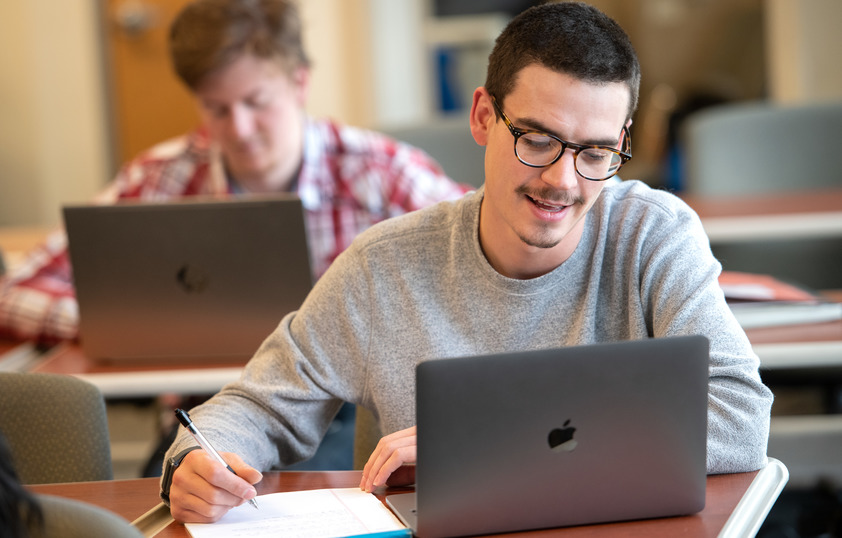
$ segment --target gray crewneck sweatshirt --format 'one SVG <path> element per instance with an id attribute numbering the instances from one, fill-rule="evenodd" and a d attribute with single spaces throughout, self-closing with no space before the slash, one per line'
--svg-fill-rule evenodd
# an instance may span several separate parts
<path id="1" fill-rule="evenodd" d="M 727 306 L 717 280 L 721 267 L 712 254 L 698 216 L 676 197 L 633 180 L 607 185 L 587 216 L 583 237 L 571 257 L 551 272 L 535 279 L 517 280 L 502 276 L 487 263 L 478 241 L 478 226 L 482 189 L 453 202 L 447 202 L 378 224 L 359 236 L 320 279 L 298 312 L 288 314 L 261 346 L 238 380 L 192 412 L 193 418 L 220 450 L 236 452 L 257 469 L 281 468 L 311 456 L 343 400 L 369 408 L 379 420 L 384 434 L 415 425 L 414 368 L 419 362 L 441 358 L 688 334 L 704 334 L 711 342 L 707 467 L 709 473 L 755 471 L 765 464 L 772 395 L 759 379 L 757 358 Z M 183 429 L 167 457 L 193 442 Z"/>

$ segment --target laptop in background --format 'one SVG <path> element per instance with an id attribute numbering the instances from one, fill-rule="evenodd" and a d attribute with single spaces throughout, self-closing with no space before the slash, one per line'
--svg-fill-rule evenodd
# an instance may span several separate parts
<path id="1" fill-rule="evenodd" d="M 94 359 L 226 359 L 251 357 L 264 339 L 275 329 L 284 315 L 298 308 L 313 285 L 302 205 L 297 196 L 285 196 L 221 199 L 197 198 L 163 203 L 129 202 L 108 206 L 95 205 L 67 206 L 63 211 L 80 314 L 80 341 L 85 354 Z"/>
<path id="2" fill-rule="evenodd" d="M 421 538 L 433 538 L 507 532 L 689 514 L 705 508 L 709 344 L 703 336 L 688 336 L 429 361 L 417 366 L 417 445 L 416 493 L 388 495 L 387 502 L 401 519 Z"/>

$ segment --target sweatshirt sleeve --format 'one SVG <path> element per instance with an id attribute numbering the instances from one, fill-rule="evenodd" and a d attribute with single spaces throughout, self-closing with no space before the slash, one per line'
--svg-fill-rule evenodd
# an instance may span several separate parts
<path id="1" fill-rule="evenodd" d="M 363 399 L 366 352 L 369 340 L 367 317 L 369 309 L 368 287 L 364 271 L 346 271 L 347 267 L 359 263 L 353 246 L 336 260 L 329 270 L 317 283 L 299 310 L 285 316 L 273 333 L 269 335 L 246 366 L 239 380 L 226 386 L 209 400 L 191 411 L 191 418 L 220 452 L 235 452 L 250 465 L 262 471 L 282 468 L 307 459 L 314 454 L 331 421 L 345 401 L 357 404 Z M 180 426 L 178 435 L 164 460 L 195 443 L 189 433 Z"/>
<path id="2" fill-rule="evenodd" d="M 650 320 L 652 335 L 656 337 L 692 334 L 702 334 L 710 340 L 709 393 L 707 466 L 709 474 L 754 471 L 765 466 L 772 400 L 771 391 L 762 383 L 759 373 L 759 361 L 745 333 L 731 313 L 718 282 L 721 266 L 714 257 L 698 216 L 680 201 L 674 199 L 668 212 L 669 220 L 650 230 L 646 248 L 641 249 L 641 297 Z"/>

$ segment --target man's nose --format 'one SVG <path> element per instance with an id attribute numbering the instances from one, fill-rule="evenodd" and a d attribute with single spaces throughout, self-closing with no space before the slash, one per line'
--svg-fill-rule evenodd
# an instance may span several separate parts
<path id="1" fill-rule="evenodd" d="M 578 175 L 575 168 L 575 155 L 573 151 L 568 148 L 562 154 L 556 162 L 544 168 L 541 175 L 541 179 L 545 182 L 560 190 L 569 190 L 574 188 L 578 183 Z"/>
<path id="2" fill-rule="evenodd" d="M 229 131 L 238 138 L 246 138 L 254 131 L 254 121 L 253 114 L 244 107 L 236 106 L 232 108 L 229 118 Z"/>

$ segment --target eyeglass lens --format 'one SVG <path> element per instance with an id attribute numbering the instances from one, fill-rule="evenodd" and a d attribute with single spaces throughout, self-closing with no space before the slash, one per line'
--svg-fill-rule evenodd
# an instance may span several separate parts
<path id="1" fill-rule="evenodd" d="M 622 164 L 621 154 L 602 148 L 576 148 L 570 147 L 570 151 L 575 151 L 575 168 L 583 176 L 590 179 L 606 179 L 614 175 Z M 525 133 L 517 139 L 515 147 L 518 158 L 529 165 L 539 167 L 548 165 L 557 159 L 562 152 L 564 147 L 561 142 L 551 137 L 535 133 Z"/>

